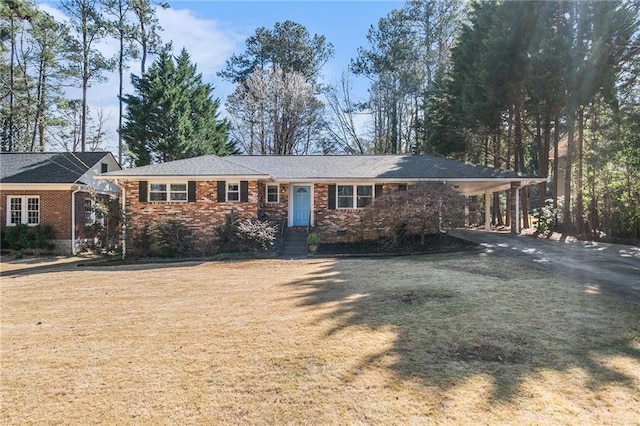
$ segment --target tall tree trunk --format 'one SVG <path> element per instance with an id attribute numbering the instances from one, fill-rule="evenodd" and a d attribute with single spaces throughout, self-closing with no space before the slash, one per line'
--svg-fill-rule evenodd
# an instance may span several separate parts
<path id="1" fill-rule="evenodd" d="M 583 218 L 584 214 L 583 209 L 583 164 L 584 128 L 584 108 L 582 105 L 578 110 L 578 138 L 577 153 L 578 159 L 577 166 L 576 189 L 576 231 L 578 235 L 583 235 Z"/>
<path id="2" fill-rule="evenodd" d="M 523 140 L 522 113 L 523 98 L 519 96 L 514 109 L 515 128 L 514 130 L 515 138 L 514 143 L 515 147 L 514 148 L 516 161 L 515 168 L 516 172 L 524 172 L 524 153 Z M 529 228 L 528 211 L 528 203 L 527 192 L 523 188 L 519 191 L 520 199 L 520 205 L 522 213 L 523 228 Z M 516 216 L 515 220 L 519 223 L 520 217 Z M 520 214 L 516 211 L 516 215 Z"/>
<path id="3" fill-rule="evenodd" d="M 397 101 L 395 98 L 392 100 L 391 129 L 391 154 L 398 154 L 398 124 L 397 105 Z"/>
<path id="4" fill-rule="evenodd" d="M 558 201 L 559 171 L 559 153 L 560 131 L 559 123 L 560 121 L 560 113 L 561 112 L 557 111 L 554 120 L 554 145 L 553 160 L 554 164 L 553 169 L 553 208 L 556 209 L 558 208 Z"/>
<path id="5" fill-rule="evenodd" d="M 81 152 L 85 152 L 86 148 L 86 136 L 87 114 L 87 92 L 89 77 L 89 52 L 88 41 L 87 16 L 86 17 L 87 11 L 82 10 L 82 17 L 83 21 L 82 26 L 82 47 L 83 51 L 82 68 L 82 100 L 81 123 Z"/>
<path id="6" fill-rule="evenodd" d="M 16 48 L 15 25 L 13 16 L 10 16 L 11 40 L 9 72 L 10 73 L 9 80 L 9 109 L 8 132 L 8 138 L 7 151 L 11 152 L 14 148 L 13 134 L 14 126 L 14 112 L 15 104 L 14 106 L 15 76 L 15 62 Z"/>
<path id="7" fill-rule="evenodd" d="M 547 114 L 544 120 L 544 132 L 541 156 L 539 159 L 541 177 L 547 178 L 549 175 L 549 155 L 551 135 L 551 117 Z M 541 208 L 545 207 L 546 203 L 547 187 L 547 182 L 543 182 L 539 184 L 539 195 L 540 193 L 539 207 Z"/>
<path id="8" fill-rule="evenodd" d="M 564 195 L 563 218 L 563 231 L 565 235 L 570 235 L 572 230 L 571 206 L 572 194 L 572 172 L 574 135 L 576 115 L 576 111 L 569 108 L 567 116 L 568 137 L 566 159 L 566 167 L 564 179 Z"/>
<path id="9" fill-rule="evenodd" d="M 493 213 L 494 217 L 493 223 L 499 226 L 504 226 L 504 221 L 503 216 L 501 211 L 500 194 L 499 192 L 494 192 L 494 199 L 493 206 L 494 210 Z M 500 168 L 501 164 L 500 157 L 500 138 L 498 134 L 493 134 L 494 156 L 494 168 Z"/>
<path id="10" fill-rule="evenodd" d="M 513 127 L 513 111 L 511 107 L 508 112 L 508 127 L 506 145 L 507 150 L 506 155 L 506 169 L 509 170 L 511 169 L 512 141 Z M 514 191 L 508 189 L 507 194 L 507 199 L 506 214 L 505 225 L 509 227 L 512 223 L 511 217 L 513 202 L 513 197 Z"/>
<path id="11" fill-rule="evenodd" d="M 121 131 L 122 133 L 123 111 L 123 84 L 124 62 L 124 39 L 125 35 L 122 28 L 123 24 L 121 21 L 119 24 L 119 41 L 120 45 L 118 61 L 119 85 L 119 92 L 118 101 L 119 105 L 118 128 L 118 161 L 121 166 L 123 163 L 123 141 Z M 122 3 L 120 3 L 120 11 L 122 15 Z"/>
<path id="12" fill-rule="evenodd" d="M 46 71 L 45 70 L 45 61 L 42 55 L 39 62 L 39 67 L 38 80 L 36 90 L 36 114 L 34 120 L 34 125 L 31 140 L 31 151 L 34 151 L 43 119 L 42 118 L 44 114 L 44 100 L 45 90 L 44 88 Z M 42 139 L 38 150 L 43 151 L 43 142 Z"/>

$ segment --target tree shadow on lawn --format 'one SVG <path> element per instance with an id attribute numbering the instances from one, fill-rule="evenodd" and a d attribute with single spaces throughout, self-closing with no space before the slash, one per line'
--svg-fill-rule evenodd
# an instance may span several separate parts
<path id="1" fill-rule="evenodd" d="M 322 319 L 337 323 L 327 334 L 325 339 L 339 339 L 352 328 L 368 327 L 372 332 L 393 329 L 396 334 L 392 349 L 383 349 L 363 359 L 349 374 L 354 379 L 369 368 L 382 365 L 382 359 L 393 359 L 391 366 L 400 379 L 411 380 L 419 379 L 423 384 L 446 391 L 464 383 L 476 374 L 491 377 L 494 386 L 488 402 L 508 402 L 521 395 L 523 382 L 550 371 L 569 373 L 578 368 L 587 378 L 586 387 L 595 391 L 609 385 L 625 386 L 635 392 L 640 391 L 634 381 L 638 379 L 606 364 L 607 357 L 623 357 L 636 366 L 640 361 L 640 327 L 636 320 L 640 315 L 640 307 L 603 296 L 591 295 L 575 284 L 555 279 L 522 261 L 473 257 L 436 256 L 392 259 L 343 260 L 331 263 L 308 278 L 290 283 L 297 291 L 295 297 L 299 306 L 318 308 Z"/>
<path id="2" fill-rule="evenodd" d="M 18 276 L 45 274 L 55 272 L 74 271 L 72 272 L 83 271 L 136 271 L 151 270 L 173 268 L 180 268 L 196 266 L 205 263 L 211 262 L 211 260 L 205 259 L 193 260 L 195 259 L 172 259 L 129 261 L 113 261 L 113 262 L 101 260 L 95 261 L 88 261 L 85 259 L 67 263 L 33 266 L 26 266 L 24 268 L 0 272 L 0 276 L 8 278 Z M 245 261 L 243 260 L 233 260 L 236 261 Z"/>

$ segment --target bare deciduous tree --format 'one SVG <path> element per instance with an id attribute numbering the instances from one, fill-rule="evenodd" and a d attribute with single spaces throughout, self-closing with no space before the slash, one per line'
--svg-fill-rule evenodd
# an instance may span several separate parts
<path id="1" fill-rule="evenodd" d="M 352 90 L 351 83 L 347 75 L 343 73 L 341 79 L 339 88 L 335 87 L 326 93 L 325 97 L 328 113 L 326 130 L 331 140 L 343 151 L 348 154 L 357 154 L 361 155 L 367 153 L 370 143 L 362 138 L 361 131 L 358 127 L 358 120 L 357 115 L 358 106 L 352 98 Z"/>
<path id="2" fill-rule="evenodd" d="M 239 84 L 227 100 L 227 108 L 232 118 L 233 129 L 232 136 L 247 154 L 274 154 L 287 155 L 308 153 L 310 149 L 311 131 L 320 113 L 321 105 L 314 97 L 312 84 L 308 82 L 302 74 L 297 72 L 284 72 L 279 68 L 272 70 L 255 71 L 243 84 Z"/>

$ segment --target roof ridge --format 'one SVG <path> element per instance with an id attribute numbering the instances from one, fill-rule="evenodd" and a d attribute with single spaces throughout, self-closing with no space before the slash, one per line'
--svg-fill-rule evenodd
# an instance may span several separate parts
<path id="1" fill-rule="evenodd" d="M 241 157 L 241 155 L 236 155 L 238 156 L 231 156 L 221 157 L 217 156 L 217 158 L 224 159 L 224 161 L 226 161 L 235 165 L 240 166 L 247 169 L 257 173 L 264 174 L 270 176 L 271 178 L 275 178 L 271 174 L 262 170 L 258 170 L 239 163 L 234 161 L 226 160 L 226 158 L 237 157 Z"/>

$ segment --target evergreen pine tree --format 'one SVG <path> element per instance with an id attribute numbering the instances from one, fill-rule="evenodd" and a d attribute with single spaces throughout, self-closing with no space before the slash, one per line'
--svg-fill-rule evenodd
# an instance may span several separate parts
<path id="1" fill-rule="evenodd" d="M 190 60 L 188 53 L 183 49 L 179 56 L 173 57 L 166 47 L 160 53 L 147 72 L 142 77 L 132 76 L 132 81 L 136 94 L 123 97 L 126 106 L 125 123 L 122 129 L 122 137 L 126 144 L 129 156 L 136 166 L 169 161 L 207 154 L 226 155 L 233 154 L 236 150 L 234 144 L 228 140 L 228 122 L 219 118 L 219 99 L 212 99 L 213 86 L 203 82 L 201 74 L 197 74 L 196 67 Z"/>

